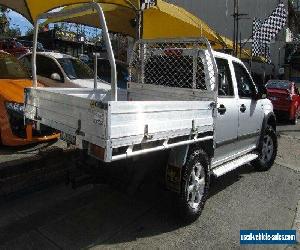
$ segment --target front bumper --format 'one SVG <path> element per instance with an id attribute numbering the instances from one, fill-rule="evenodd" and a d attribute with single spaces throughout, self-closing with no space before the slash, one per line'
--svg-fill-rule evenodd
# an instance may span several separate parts
<path id="1" fill-rule="evenodd" d="M 40 130 L 35 129 L 35 124 L 31 122 L 26 122 L 26 126 L 24 121 L 24 117 L 21 113 L 15 112 L 11 110 L 6 110 L 6 120 L 2 121 L 1 128 L 1 138 L 2 144 L 9 146 L 20 146 L 37 143 L 44 142 L 57 139 L 59 138 L 59 133 L 51 128 L 42 125 Z"/>

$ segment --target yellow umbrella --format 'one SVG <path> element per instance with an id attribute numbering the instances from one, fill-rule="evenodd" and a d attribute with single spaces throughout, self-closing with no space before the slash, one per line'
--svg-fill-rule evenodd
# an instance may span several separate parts
<path id="1" fill-rule="evenodd" d="M 90 0 L 0 0 L 0 5 L 5 6 L 16 11 L 25 17 L 33 23 L 37 18 L 41 14 L 53 9 L 69 5 L 82 3 L 93 2 Z M 138 10 L 140 2 L 139 0 L 100 0 L 96 2 L 110 3 Z"/>
<path id="2" fill-rule="evenodd" d="M 101 6 L 104 12 L 106 19 L 107 24 L 109 31 L 113 32 L 120 33 L 134 37 L 136 36 L 136 23 L 135 25 L 136 12 L 134 9 L 114 4 L 102 3 Z M 79 14 L 74 14 L 66 19 L 57 18 L 53 18 L 46 20 L 43 24 L 45 25 L 51 23 L 59 22 L 63 21 L 71 23 L 83 24 L 88 26 L 99 27 L 102 25 L 99 22 L 99 18 L 97 18 L 96 12 L 88 10 Z M 73 6 L 68 6 L 63 9 L 68 10 L 78 7 L 78 5 L 71 5 Z"/>
<path id="3" fill-rule="evenodd" d="M 205 36 L 212 42 L 222 44 L 222 39 L 204 22 L 182 8 L 171 4 L 166 3 L 161 0 L 157 0 L 157 6 L 148 10 L 144 11 L 143 34 L 144 32 L 143 38 L 186 37 L 192 37 Z M 132 36 L 135 34 L 132 19 L 136 16 L 136 12 L 140 9 L 140 0 L 97 0 L 101 3 L 106 4 L 106 9 L 112 8 L 111 5 L 116 7 L 115 11 L 108 11 L 114 18 L 106 18 L 111 20 L 111 31 L 119 32 L 120 30 Z M 12 9 L 18 12 L 33 22 L 37 19 L 38 15 L 59 7 L 81 3 L 90 2 L 92 0 L 49 0 L 45 1 L 39 0 L 0 0 L 0 4 Z M 96 22 L 93 26 L 99 26 Z M 120 19 L 115 18 L 116 16 L 120 17 Z M 91 24 L 87 21 L 84 21 L 88 24 Z M 78 20 L 80 19 L 77 15 Z"/>
<path id="4" fill-rule="evenodd" d="M 193 15 L 189 12 L 182 8 L 175 5 L 164 2 L 165 1 L 157 0 L 157 6 L 144 11 L 143 22 L 143 38 L 150 39 L 156 38 L 189 37 L 197 37 L 204 36 L 212 42 L 217 43 L 222 43 L 222 41 L 216 32 L 212 29 L 202 20 Z"/>
<path id="5" fill-rule="evenodd" d="M 215 48 L 213 49 L 220 50 L 226 49 L 233 50 L 234 45 L 232 40 L 224 36 L 219 36 L 221 37 L 223 41 L 223 45 L 217 44 L 213 47 Z M 240 59 L 244 59 L 248 60 L 251 59 L 251 50 L 249 49 L 242 49 L 241 53 L 238 53 L 238 57 L 240 57 Z M 238 51 L 240 51 L 240 47 L 238 44 Z"/>
<path id="6" fill-rule="evenodd" d="M 211 42 L 220 44 L 223 42 L 216 32 L 213 31 L 205 22 L 188 12 L 184 9 L 172 4 L 167 3 L 161 0 L 158 0 L 156 6 L 146 10 L 143 13 L 142 37 L 146 39 L 165 38 L 192 37 L 206 36 Z M 134 20 L 136 16 L 136 12 L 134 9 L 114 4 L 102 3 L 101 5 L 104 11 L 107 20 L 109 31 L 121 33 L 135 37 L 136 35 L 134 25 Z M 88 11 L 83 13 L 74 15 L 66 19 L 50 19 L 45 22 L 47 23 L 51 23 L 63 21 L 82 24 L 89 26 L 99 27 L 99 23 L 98 18 L 95 17 L 95 12 L 91 11 Z M 74 6 L 64 7 L 67 9 L 74 8 Z"/>

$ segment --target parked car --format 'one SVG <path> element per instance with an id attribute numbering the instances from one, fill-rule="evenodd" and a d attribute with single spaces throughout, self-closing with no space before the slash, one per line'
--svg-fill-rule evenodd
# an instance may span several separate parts
<path id="1" fill-rule="evenodd" d="M 292 124 L 297 124 L 298 120 L 300 117 L 300 98 L 299 91 L 294 82 L 281 80 L 269 80 L 266 85 L 268 97 L 273 104 L 275 113 L 278 117 L 282 117 L 290 120 Z"/>
<path id="2" fill-rule="evenodd" d="M 90 60 L 89 56 L 85 54 L 81 54 L 77 57 L 82 61 L 83 61 L 83 62 L 88 64 Z"/>
<path id="3" fill-rule="evenodd" d="M 16 40 L 24 46 L 30 49 L 31 51 L 33 47 L 33 41 L 23 40 Z M 42 43 L 38 42 L 37 45 L 37 51 L 45 51 L 45 50 Z"/>
<path id="4" fill-rule="evenodd" d="M 0 50 L 6 51 L 6 52 L 11 54 L 12 55 L 16 57 L 20 57 L 20 56 L 29 52 L 30 51 L 29 48 L 24 46 L 19 42 L 14 39 L 2 39 L 4 40 L 0 40 Z"/>
<path id="5" fill-rule="evenodd" d="M 52 129 L 46 126 L 42 126 L 40 131 L 35 130 L 33 124 L 24 125 L 24 117 L 23 113 L 24 109 L 24 88 L 32 86 L 32 82 L 27 72 L 16 58 L 6 52 L 0 51 L 0 142 L 5 145 L 10 146 L 17 146 L 57 139 L 59 135 Z"/>
<path id="6" fill-rule="evenodd" d="M 94 74 L 90 67 L 86 64 L 80 60 L 72 56 L 60 53 L 52 52 L 38 52 L 36 60 L 38 80 L 46 86 L 51 87 L 78 87 L 93 88 L 94 84 Z M 22 56 L 19 59 L 25 66 L 30 73 L 32 68 L 31 62 L 32 52 Z M 110 90 L 110 84 L 107 83 L 99 79 L 98 83 L 98 87 L 105 90 Z"/>
<path id="7" fill-rule="evenodd" d="M 117 75 L 118 83 L 118 87 L 124 89 L 126 89 L 129 75 L 128 68 L 128 64 L 127 64 L 124 62 L 117 60 L 116 61 Z M 97 68 L 97 74 L 99 78 L 104 80 L 108 82 L 110 82 L 111 72 L 111 67 L 108 59 L 104 58 L 100 58 L 98 59 Z M 92 63 L 91 65 L 90 65 L 92 69 L 94 67 Z"/>

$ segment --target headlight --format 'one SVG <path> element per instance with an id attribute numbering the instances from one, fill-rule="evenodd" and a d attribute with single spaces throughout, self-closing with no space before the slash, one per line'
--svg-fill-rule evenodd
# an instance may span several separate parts
<path id="1" fill-rule="evenodd" d="M 17 103 L 13 102 L 6 102 L 5 105 L 7 110 L 16 112 L 23 115 L 24 113 L 24 104 Z"/>

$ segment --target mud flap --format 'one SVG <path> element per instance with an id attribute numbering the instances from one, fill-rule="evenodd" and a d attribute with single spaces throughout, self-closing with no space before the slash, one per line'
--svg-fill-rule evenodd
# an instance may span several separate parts
<path id="1" fill-rule="evenodd" d="M 183 146 L 172 149 L 170 153 L 166 170 L 166 187 L 171 191 L 175 192 L 180 193 L 181 187 L 181 177 L 182 169 L 185 164 L 189 148 L 189 146 Z"/>

